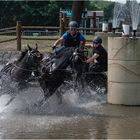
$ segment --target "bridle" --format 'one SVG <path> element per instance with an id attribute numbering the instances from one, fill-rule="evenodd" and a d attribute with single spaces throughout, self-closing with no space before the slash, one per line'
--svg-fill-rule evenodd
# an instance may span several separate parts
<path id="1" fill-rule="evenodd" d="M 41 54 L 38 52 L 32 53 L 32 51 L 28 51 L 27 54 L 28 55 L 26 59 L 26 62 L 28 62 L 30 57 L 34 58 L 32 57 L 36 56 L 37 58 L 41 57 Z M 17 68 L 24 71 L 31 72 L 38 71 L 37 67 L 36 69 L 29 69 L 23 68 L 19 66 L 16 64 L 12 65 L 16 68 Z"/>
<path id="2" fill-rule="evenodd" d="M 85 62 L 87 58 L 83 55 L 82 54 L 80 54 L 85 52 L 78 53 L 80 52 L 76 52 L 76 50 L 73 54 L 74 58 L 77 60 L 80 59 L 81 61 L 81 62 L 85 63 Z M 75 58 L 75 57 L 76 57 L 77 58 Z"/>
<path id="3" fill-rule="evenodd" d="M 32 57 L 33 59 L 34 56 L 38 58 L 42 56 L 41 55 L 38 51 L 34 53 L 32 51 L 28 51 L 27 53 L 28 55 L 26 61 L 27 63 L 30 57 Z"/>

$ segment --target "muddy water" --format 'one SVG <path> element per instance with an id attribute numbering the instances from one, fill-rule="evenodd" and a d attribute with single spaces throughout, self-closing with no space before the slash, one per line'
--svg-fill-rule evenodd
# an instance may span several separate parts
<path id="1" fill-rule="evenodd" d="M 53 138 L 58 139 L 56 138 L 63 139 L 61 138 L 67 139 L 65 138 L 72 139 L 79 138 L 79 139 L 83 138 L 88 139 L 98 139 L 107 138 L 111 139 L 116 138 L 118 139 L 123 138 L 140 138 L 140 111 L 139 107 L 134 107 L 110 105 L 106 103 L 106 95 L 98 95 L 94 92 L 91 92 L 90 95 L 86 93 L 86 95 L 79 97 L 79 95 L 71 90 L 64 95 L 63 96 L 63 100 L 62 104 L 59 104 L 58 99 L 55 95 L 51 97 L 47 103 L 43 107 L 39 108 L 34 106 L 34 102 L 37 102 L 43 95 L 41 90 L 38 86 L 38 88 L 30 88 L 23 91 L 7 106 L 4 104 L 9 100 L 10 96 L 5 94 L 0 97 L 0 139 L 26 139 L 24 138 L 33 139 L 49 139 Z"/>

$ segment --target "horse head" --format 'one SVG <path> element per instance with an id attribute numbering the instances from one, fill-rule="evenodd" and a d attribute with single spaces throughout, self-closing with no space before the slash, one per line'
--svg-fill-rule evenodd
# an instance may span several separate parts
<path id="1" fill-rule="evenodd" d="M 28 45 L 27 44 L 27 48 L 25 48 L 25 50 L 21 52 L 21 54 L 18 60 L 12 64 L 11 65 L 10 70 L 11 68 L 10 76 L 11 74 L 11 78 L 13 78 L 17 80 L 18 81 L 23 80 L 23 81 L 28 79 L 29 78 L 30 78 L 32 72 L 34 72 L 38 71 L 38 68 L 40 64 L 41 59 L 42 61 L 43 55 L 38 51 L 38 47 L 37 44 L 35 48 L 33 48 Z"/>
<path id="2" fill-rule="evenodd" d="M 26 50 L 21 53 L 22 58 L 21 56 L 22 59 L 19 59 L 21 64 L 22 63 L 23 63 L 27 65 L 31 68 L 37 68 L 40 63 L 41 59 L 42 61 L 43 56 L 38 50 L 38 46 L 37 43 L 35 48 L 30 47 L 30 45 L 27 45 L 28 48 L 24 49 Z"/>
<path id="3" fill-rule="evenodd" d="M 85 62 L 87 58 L 88 52 L 87 50 L 81 50 L 78 48 L 76 48 L 73 53 L 71 60 L 72 65 L 72 69 L 74 69 L 77 73 L 81 75 L 82 73 L 87 71 L 87 68 L 88 66 Z"/>

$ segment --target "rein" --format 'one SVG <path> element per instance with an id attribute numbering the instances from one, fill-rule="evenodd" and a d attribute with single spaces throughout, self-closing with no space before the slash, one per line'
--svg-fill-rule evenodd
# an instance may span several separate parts
<path id="1" fill-rule="evenodd" d="M 86 59 L 87 58 L 83 59 L 82 59 L 79 55 L 79 58 L 84 64 Z"/>
<path id="2" fill-rule="evenodd" d="M 37 69 L 32 69 L 34 70 L 29 69 L 25 69 L 20 67 L 15 64 L 14 63 L 14 67 L 15 67 L 22 70 L 32 72 L 33 71 L 37 71 Z"/>
<path id="3" fill-rule="evenodd" d="M 72 72 L 70 70 L 64 69 L 58 69 L 54 71 L 69 71 Z"/>

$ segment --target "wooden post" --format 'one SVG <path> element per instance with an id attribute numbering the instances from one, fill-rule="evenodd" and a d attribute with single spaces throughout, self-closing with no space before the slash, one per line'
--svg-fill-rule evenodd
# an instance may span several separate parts
<path id="1" fill-rule="evenodd" d="M 85 0 L 80 1 L 74 0 L 73 1 L 72 8 L 72 12 L 71 21 L 77 21 L 78 23 L 79 25 L 80 23 L 82 12 L 84 8 L 85 4 Z"/>
<path id="2" fill-rule="evenodd" d="M 65 29 L 64 25 L 65 27 L 64 23 L 64 19 L 65 17 L 64 13 L 60 13 L 60 36 L 62 36 L 65 30 Z"/>
<path id="3" fill-rule="evenodd" d="M 18 20 L 16 25 L 16 29 L 17 43 L 17 50 L 20 51 L 21 51 L 21 22 L 19 21 Z"/>
<path id="4" fill-rule="evenodd" d="M 96 26 L 96 12 L 93 12 L 93 27 L 95 30 Z M 93 29 L 93 31 L 94 31 L 94 30 Z"/>
<path id="5" fill-rule="evenodd" d="M 61 37 L 62 33 L 62 20 L 63 16 L 61 12 L 59 14 L 59 28 L 60 26 L 59 34 Z"/>
<path id="6" fill-rule="evenodd" d="M 63 13 L 63 25 L 64 23 L 63 28 L 63 33 L 66 31 L 67 23 L 66 13 Z"/>
<path id="7" fill-rule="evenodd" d="M 108 32 L 112 32 L 112 24 L 113 23 L 109 22 L 108 27 L 109 25 Z"/>

